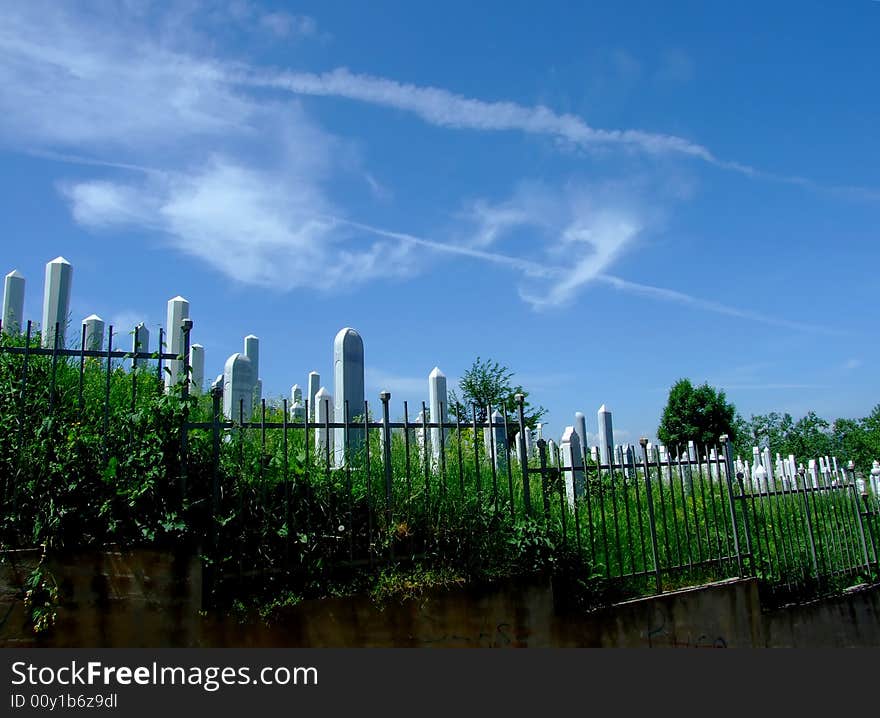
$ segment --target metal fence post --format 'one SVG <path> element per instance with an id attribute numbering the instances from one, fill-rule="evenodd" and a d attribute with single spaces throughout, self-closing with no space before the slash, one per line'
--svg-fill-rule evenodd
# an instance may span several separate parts
<path id="1" fill-rule="evenodd" d="M 547 442 L 542 438 L 537 441 L 541 481 L 541 488 L 545 523 L 550 521 L 550 506 L 548 485 L 547 478 L 547 457 L 546 452 Z"/>
<path id="2" fill-rule="evenodd" d="M 655 570 L 655 576 L 657 593 L 662 593 L 662 574 L 660 566 L 657 534 L 652 495 L 652 491 L 647 449 L 648 439 L 645 437 L 640 437 L 639 442 L 642 449 L 643 455 L 644 476 L 646 488 L 646 497 L 652 548 L 652 553 Z"/>
<path id="3" fill-rule="evenodd" d="M 870 573 L 870 562 L 860 508 L 859 501 L 859 496 L 855 481 L 855 467 L 854 462 L 850 460 L 846 468 L 847 470 L 848 484 L 852 492 L 854 509 L 856 517 L 863 557 L 865 565 L 866 571 Z"/>
<path id="4" fill-rule="evenodd" d="M 739 533 L 737 524 L 733 492 L 732 472 L 733 466 L 730 450 L 729 439 L 727 433 L 720 436 L 725 463 L 725 475 L 728 494 L 728 505 L 730 514 L 734 544 L 734 549 L 736 553 L 738 570 L 740 577 L 746 577 L 739 541 Z"/>
<path id="5" fill-rule="evenodd" d="M 382 429 L 383 447 L 383 459 L 385 486 L 386 522 L 386 529 L 391 535 L 392 501 L 391 430 L 390 429 L 390 403 L 391 393 L 387 391 L 382 391 L 379 396 L 382 403 L 383 425 Z"/>
<path id="6" fill-rule="evenodd" d="M 531 516 L 531 501 L 528 460 L 525 437 L 525 433 L 526 429 L 524 415 L 524 394 L 520 393 L 515 395 L 518 408 L 518 417 L 520 436 L 520 460 L 522 476 L 523 490 L 523 499 L 525 510 L 527 516 Z"/>
<path id="7" fill-rule="evenodd" d="M 211 388 L 212 406 L 212 450 L 211 497 L 208 506 L 208 514 L 207 549 L 202 568 L 202 604 L 204 608 L 209 606 L 214 593 L 216 580 L 217 515 L 219 511 L 220 485 L 219 471 L 220 461 L 221 431 L 221 403 L 223 392 L 222 386 L 215 386 Z"/>
<path id="8" fill-rule="evenodd" d="M 193 319 L 185 318 L 181 322 L 184 369 L 184 380 L 182 388 L 183 415 L 181 429 L 181 452 L 180 495 L 181 507 L 185 506 L 187 493 L 188 471 L 188 437 L 189 403 L 191 371 L 189 356 L 190 352 L 191 331 L 193 326 Z"/>
<path id="9" fill-rule="evenodd" d="M 817 581 L 821 578 L 819 574 L 813 528 L 807 495 L 806 480 L 805 471 L 802 464 L 798 472 L 800 479 L 800 484 L 803 489 L 801 493 L 802 501 L 804 509 L 808 532 L 808 536 L 811 555 L 811 560 Z"/>

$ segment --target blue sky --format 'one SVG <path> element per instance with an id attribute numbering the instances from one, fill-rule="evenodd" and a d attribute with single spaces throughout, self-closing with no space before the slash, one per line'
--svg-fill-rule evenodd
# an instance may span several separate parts
<path id="1" fill-rule="evenodd" d="M 829 418 L 866 415 L 879 400 L 877 318 L 880 200 L 880 96 L 878 92 L 880 3 L 523 3 L 260 3 L 251 1 L 160 3 L 3 3 L 0 27 L 0 194 L 3 273 L 17 267 L 28 278 L 26 316 L 39 320 L 44 262 L 62 254 L 74 264 L 73 321 L 95 312 L 118 327 L 146 321 L 155 336 L 169 298 L 180 293 L 191 302 L 195 341 L 206 346 L 206 375 L 213 377 L 249 332 L 260 336 L 264 394 L 277 397 L 317 369 L 332 392 L 331 341 L 340 327 L 353 326 L 364 336 L 368 399 L 391 389 L 393 414 L 427 397 L 427 374 L 438 364 L 453 383 L 478 355 L 505 362 L 548 413 L 548 433 L 559 435 L 579 409 L 594 433 L 598 405 L 609 404 L 621 442 L 653 435 L 670 385 L 681 376 L 723 387 L 742 413 L 815 411 Z"/>

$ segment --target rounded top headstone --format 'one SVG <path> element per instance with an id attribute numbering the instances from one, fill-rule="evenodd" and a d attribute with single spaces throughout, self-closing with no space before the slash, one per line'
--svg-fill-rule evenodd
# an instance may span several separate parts
<path id="1" fill-rule="evenodd" d="M 576 411 L 575 413 L 575 417 L 576 419 L 585 418 L 585 415 L 582 413 L 584 412 Z M 602 409 L 599 410 L 602 411 Z"/>
<path id="2" fill-rule="evenodd" d="M 235 369 L 237 374 L 243 371 L 252 372 L 252 362 L 246 355 L 239 353 L 235 353 L 228 358 L 224 366 L 224 373 L 228 374 Z"/>

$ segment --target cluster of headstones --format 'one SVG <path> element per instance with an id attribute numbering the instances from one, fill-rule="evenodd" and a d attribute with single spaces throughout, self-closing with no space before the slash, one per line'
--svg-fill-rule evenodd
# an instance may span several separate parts
<path id="1" fill-rule="evenodd" d="M 63 256 L 46 263 L 41 327 L 41 345 L 46 348 L 65 348 L 73 274 L 73 266 Z M 18 333 L 24 329 L 23 317 L 25 293 L 25 279 L 20 272 L 14 270 L 5 276 L 2 311 L 3 332 Z M 180 356 L 183 350 L 182 322 L 189 317 L 189 302 L 178 295 L 167 302 L 166 346 L 160 350 Z M 92 314 L 82 320 L 83 349 L 87 351 L 102 351 L 105 345 L 106 323 L 99 315 Z M 202 389 L 204 373 L 204 347 L 198 344 L 191 344 L 189 352 L 189 363 L 192 368 L 191 377 L 191 390 L 198 393 Z M 132 353 L 149 353 L 150 331 L 144 324 L 140 323 L 133 329 Z M 178 383 L 184 364 L 182 360 L 171 359 L 166 364 L 168 370 L 164 378 L 166 389 Z M 136 357 L 131 360 L 134 368 L 144 360 Z"/>
<path id="2" fill-rule="evenodd" d="M 858 493 L 866 493 L 869 486 L 875 497 L 880 497 L 880 462 L 874 460 L 868 481 L 859 473 L 855 473 L 852 461 L 847 468 L 839 464 L 836 456 L 826 456 L 808 460 L 807 465 L 797 464 L 794 454 L 784 457 L 777 453 L 774 462 L 769 448 L 752 447 L 752 461 L 743 461 L 738 455 L 735 461 L 735 471 L 741 473 L 746 484 L 752 491 L 771 491 L 780 486 L 783 490 L 805 488 L 813 488 L 841 486 L 848 481 L 847 470 L 853 471 Z"/>

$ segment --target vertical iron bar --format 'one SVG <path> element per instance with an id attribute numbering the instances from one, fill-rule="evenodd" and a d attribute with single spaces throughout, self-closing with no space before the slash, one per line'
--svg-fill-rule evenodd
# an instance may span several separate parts
<path id="1" fill-rule="evenodd" d="M 732 473 L 733 465 L 730 450 L 729 439 L 727 435 L 723 435 L 720 439 L 724 456 L 725 466 L 725 476 L 728 493 L 728 504 L 733 535 L 734 547 L 736 555 L 738 571 L 741 578 L 746 576 L 740 547 L 738 527 L 736 521 L 735 507 L 733 493 Z"/>
<path id="2" fill-rule="evenodd" d="M 390 538 L 392 534 L 391 528 L 392 520 L 392 478 L 391 455 L 391 431 L 389 426 L 390 420 L 390 409 L 389 405 L 391 396 L 390 392 L 384 391 L 380 393 L 380 399 L 382 403 L 383 423 L 383 457 L 385 488 L 385 497 L 386 529 L 389 533 Z M 389 543 L 393 556 L 393 545 L 389 539 Z"/>
<path id="3" fill-rule="evenodd" d="M 713 447 L 715 454 L 715 469 L 719 492 L 719 500 L 721 505 L 719 508 L 722 520 L 724 537 L 724 556 L 731 557 L 730 536 L 731 531 L 729 523 L 729 517 L 724 505 L 725 485 L 725 479 L 722 479 L 721 472 L 721 453 L 717 445 Z M 711 452 L 707 451 L 707 457 L 711 462 Z"/>
<path id="4" fill-rule="evenodd" d="M 404 400 L 404 439 L 405 461 L 405 476 L 407 491 L 407 508 L 406 519 L 409 525 L 412 494 L 411 468 L 410 445 L 410 432 L 408 416 L 408 402 Z"/>
<path id="5" fill-rule="evenodd" d="M 663 483 L 662 468 L 659 455 L 659 451 L 657 451 L 657 459 L 656 463 L 657 467 L 658 488 L 660 503 L 660 511 L 663 529 L 663 543 L 665 550 L 665 558 L 669 565 L 673 565 L 672 553 L 670 548 L 669 533 L 666 512 L 666 504 L 663 489 Z"/>
<path id="6" fill-rule="evenodd" d="M 374 562 L 373 531 L 373 513 L 372 490 L 372 484 L 370 460 L 369 409 L 367 399 L 364 402 L 364 435 L 366 480 L 368 511 L 368 541 L 370 566 L 372 567 Z"/>
<path id="7" fill-rule="evenodd" d="M 607 530 L 607 520 L 605 506 L 605 488 L 601 476 L 601 454 L 600 457 L 600 468 L 597 485 L 598 487 L 598 499 L 600 508 L 600 512 L 603 547 L 603 556 L 606 576 L 610 576 L 611 564 L 609 553 Z M 613 457 L 609 447 L 608 452 L 609 461 L 608 468 L 610 474 L 612 470 Z"/>
<path id="8" fill-rule="evenodd" d="M 288 401 L 285 397 L 282 402 L 282 475 L 284 495 L 284 512 L 286 532 L 285 537 L 285 567 L 289 562 L 289 540 L 292 532 L 291 519 L 291 498 L 290 493 L 289 470 L 288 429 Z"/>
<path id="9" fill-rule="evenodd" d="M 820 578 L 816 553 L 813 529 L 805 481 L 804 482 L 802 497 L 807 527 L 811 560 L 815 577 L 818 581 Z"/>
<path id="10" fill-rule="evenodd" d="M 472 404 L 474 443 L 475 474 L 477 494 L 477 500 L 478 506 L 482 506 L 482 485 L 480 468 L 479 447 L 479 437 L 477 427 L 477 421 L 476 404 Z"/>
<path id="11" fill-rule="evenodd" d="M 78 395 L 78 400 L 77 404 L 78 408 L 78 417 L 81 422 L 84 407 L 83 398 L 84 369 L 85 353 L 85 344 L 87 327 L 84 323 L 82 326 L 81 339 L 81 345 L 79 359 Z"/>
<path id="12" fill-rule="evenodd" d="M 349 399 L 344 400 L 343 417 L 345 428 L 343 433 L 346 471 L 346 476 L 348 503 L 348 510 L 347 529 L 349 537 L 349 560 L 354 561 L 354 496 L 351 469 L 352 460 L 350 442 L 350 412 Z"/>
<path id="13" fill-rule="evenodd" d="M 546 476 L 547 469 L 546 452 L 546 443 L 542 438 L 537 442 L 539 455 L 539 462 L 541 478 L 542 501 L 543 505 L 544 515 L 545 522 L 549 522 L 550 514 L 550 508 Z"/>
<path id="14" fill-rule="evenodd" d="M 160 327 L 158 335 L 158 350 L 157 373 L 157 377 L 160 394 L 163 390 L 164 385 L 163 366 L 164 338 L 164 328 Z"/>
<path id="15" fill-rule="evenodd" d="M 514 496 L 512 474 L 511 457 L 509 449 L 509 440 L 508 421 L 506 408 L 503 404 L 501 405 L 505 431 L 506 446 L 504 447 L 506 468 L 507 472 L 509 495 L 511 518 L 515 520 L 515 513 Z M 524 448 L 524 437 L 521 437 L 520 443 Z"/>
<path id="16" fill-rule="evenodd" d="M 52 353 L 50 393 L 49 394 L 48 410 L 50 414 L 52 413 L 54 406 L 56 379 L 59 337 L 60 323 L 56 321 L 55 326 L 55 331 L 53 339 L 54 340 Z"/>
<path id="17" fill-rule="evenodd" d="M 427 424 L 428 415 L 425 401 L 422 402 L 421 418 L 422 456 L 424 472 L 425 486 L 425 494 L 424 499 L 426 516 L 430 516 L 430 466 L 428 453 L 429 431 Z"/>
<path id="18" fill-rule="evenodd" d="M 622 476 L 624 489 L 623 493 L 625 509 L 626 533 L 627 537 L 627 545 L 632 573 L 636 573 L 635 562 L 635 553 L 633 549 L 630 499 L 629 495 L 630 487 L 627 476 L 629 468 L 626 462 L 626 454 L 629 452 L 624 452 L 621 458 Z M 623 565 L 620 572 L 623 573 Z"/>
<path id="19" fill-rule="evenodd" d="M 497 477 L 497 453 L 498 449 L 495 444 L 495 426 L 492 413 L 492 408 L 491 403 L 487 407 L 487 420 L 489 427 L 489 437 L 490 441 L 489 448 L 490 465 L 492 473 L 492 481 L 494 510 L 496 517 L 499 512 Z"/>
<path id="20" fill-rule="evenodd" d="M 528 459 L 525 441 L 525 434 L 523 433 L 523 440 L 521 443 L 521 452 L 523 491 L 523 499 L 526 516 L 530 516 L 532 512 Z M 524 394 L 518 393 L 516 396 L 518 407 L 518 417 L 520 432 L 526 431 L 524 412 Z M 584 465 L 585 476 L 586 481 L 586 465 Z"/>
<path id="21" fill-rule="evenodd" d="M 657 594 L 662 593 L 662 576 L 659 558 L 659 552 L 656 529 L 652 496 L 651 481 L 647 449 L 648 438 L 642 437 L 639 442 L 643 452 L 643 457 L 644 475 L 646 490 L 646 499 L 648 514 L 653 559 L 655 572 L 656 588 Z"/>
<path id="22" fill-rule="evenodd" d="M 616 552 L 615 553 L 617 561 L 618 575 L 623 575 L 623 564 L 621 543 L 617 501 L 616 492 L 616 481 L 615 472 L 613 468 L 615 456 L 610 456 L 611 468 L 609 475 L 609 482 L 612 500 L 612 512 L 615 535 Z"/>
<path id="23" fill-rule="evenodd" d="M 460 494 L 460 499 L 464 499 L 464 482 L 463 471 L 462 448 L 462 443 L 461 424 L 460 420 L 462 407 L 457 402 L 456 407 L 456 426 L 458 470 L 458 474 Z"/>
<path id="24" fill-rule="evenodd" d="M 686 548 L 688 557 L 688 563 L 689 569 L 693 570 L 693 554 L 687 508 L 687 493 L 685 487 L 684 473 L 682 469 L 681 452 L 680 446 L 676 446 L 676 452 L 677 456 L 676 465 L 676 471 L 679 483 L 682 499 L 682 516 L 685 529 Z"/>
<path id="25" fill-rule="evenodd" d="M 108 331 L 108 340 L 106 358 L 106 374 L 103 421 L 104 435 L 108 435 L 109 419 L 110 393 L 111 387 L 112 358 L 111 356 L 113 340 L 113 326 L 110 325 Z"/>
<path id="26" fill-rule="evenodd" d="M 644 571 L 647 571 L 648 564 L 647 559 L 647 554 L 644 537 L 644 522 L 643 518 L 640 494 L 639 482 L 637 474 L 638 470 L 634 451 L 631 464 L 633 472 L 633 483 L 635 492 L 636 506 L 636 510 L 639 528 L 639 541 L 642 559 L 642 567 Z"/>
<path id="27" fill-rule="evenodd" d="M 191 331 L 193 324 L 193 320 L 189 318 L 184 318 L 181 323 L 184 371 L 184 380 L 182 388 L 183 420 L 181 427 L 181 460 L 180 493 L 181 507 L 186 506 L 188 475 L 188 442 L 189 402 L 191 379 L 190 351 Z M 108 347 L 108 365 L 113 335 L 113 330 L 111 325 L 109 334 Z M 109 399 L 109 372 L 108 374 L 108 401 Z"/>

